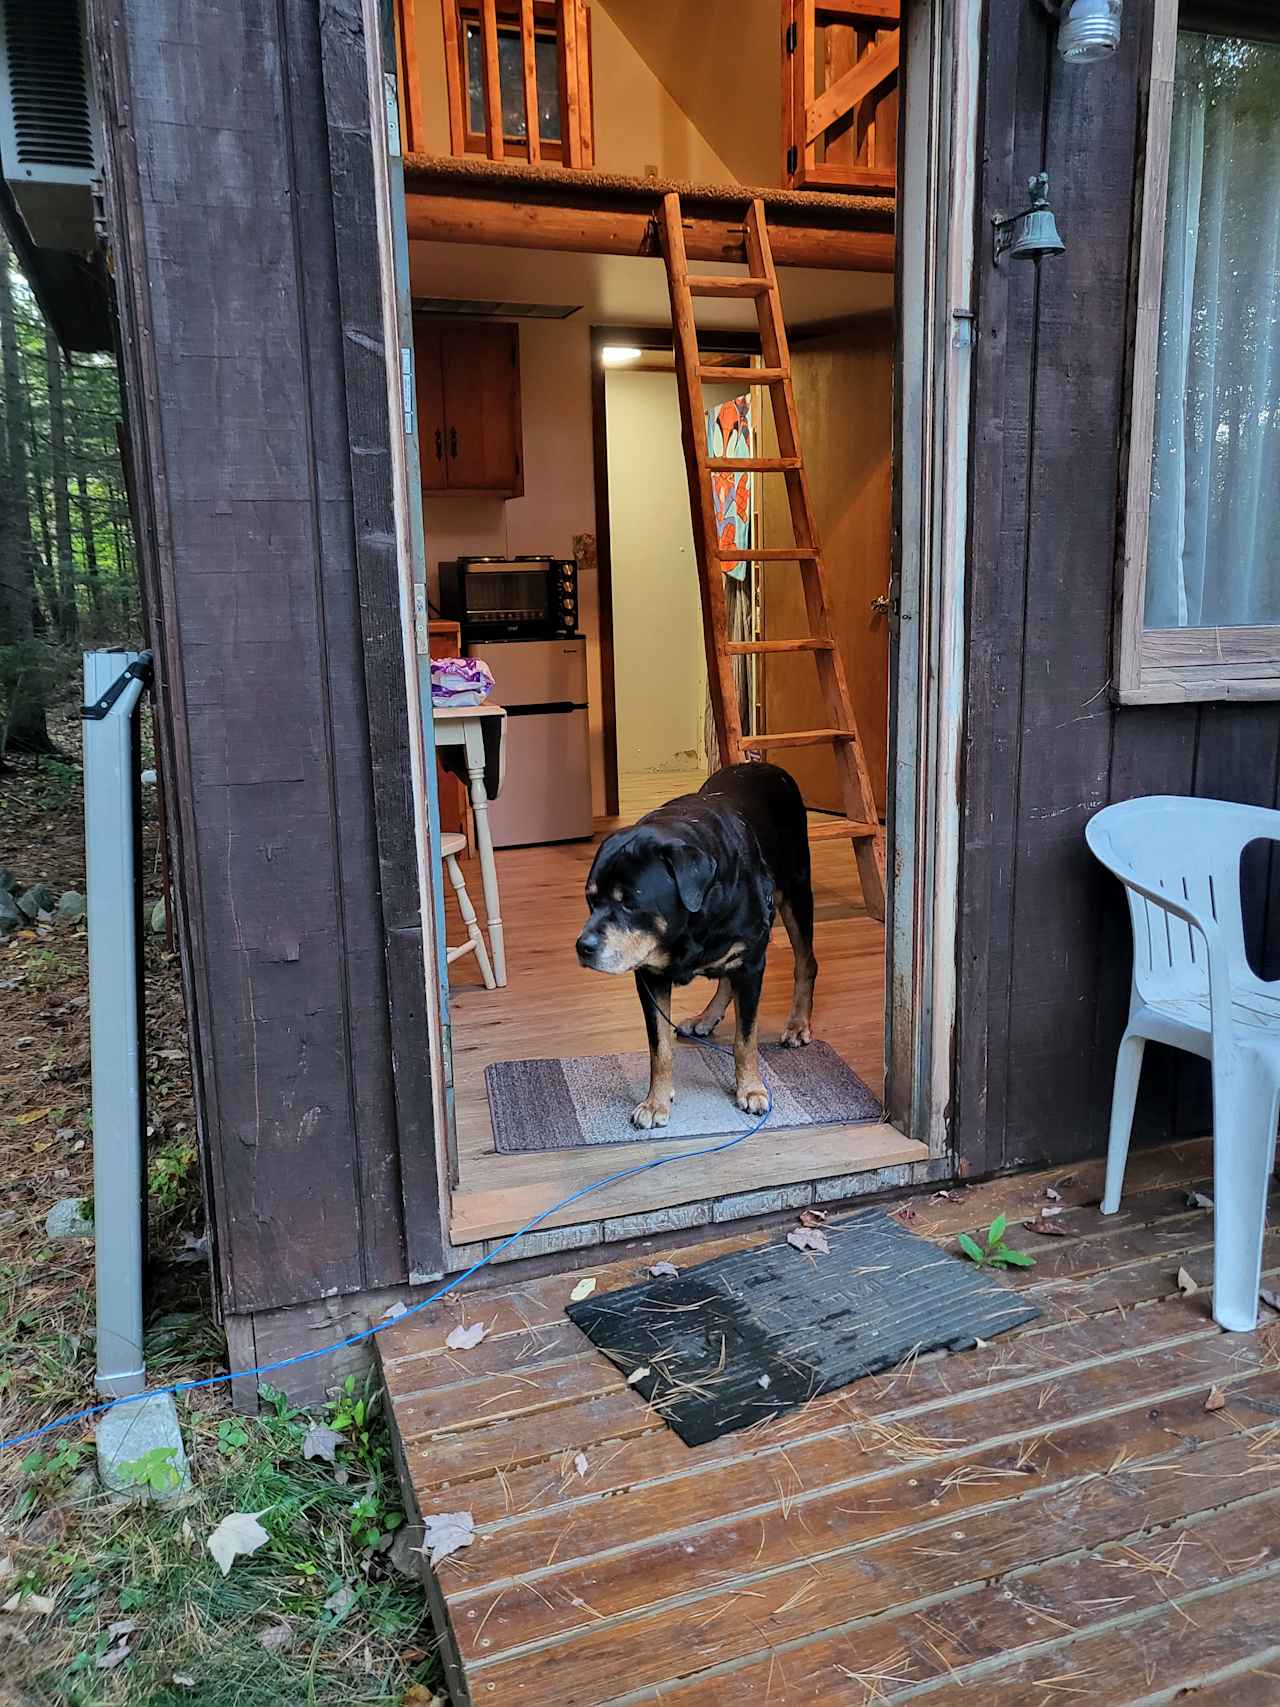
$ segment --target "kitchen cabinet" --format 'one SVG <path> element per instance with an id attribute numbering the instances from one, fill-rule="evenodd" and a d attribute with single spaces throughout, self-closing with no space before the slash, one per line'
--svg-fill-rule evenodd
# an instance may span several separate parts
<path id="1" fill-rule="evenodd" d="M 504 322 L 453 322 L 426 315 L 415 317 L 415 372 L 423 491 L 498 495 L 508 498 L 521 496 L 524 490 L 521 415 L 518 327 Z"/>

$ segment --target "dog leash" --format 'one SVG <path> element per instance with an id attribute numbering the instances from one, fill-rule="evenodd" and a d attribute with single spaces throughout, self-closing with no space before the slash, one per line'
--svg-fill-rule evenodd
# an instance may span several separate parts
<path id="1" fill-rule="evenodd" d="M 178 1382 L 91 1406 L 0 1441 L 0 1452 L 26 1445 L 55 1432 L 85 1422 L 112 1410 L 158 1397 L 198 1391 L 240 1380 L 265 1377 L 366 1342 L 444 1299 L 550 1217 L 608 1186 L 672 1164 L 721 1153 L 745 1143 L 765 1125 L 773 1110 L 773 1094 L 762 1062 L 761 1068 L 768 1100 L 765 1110 L 748 1129 L 716 1144 L 653 1159 L 613 1173 L 574 1192 L 539 1212 L 482 1258 L 418 1302 L 395 1315 L 338 1340 L 283 1359 L 194 1380 Z M 664 1012 L 645 983 L 638 980 L 647 998 L 680 1040 L 724 1054 L 733 1054 L 729 1047 L 698 1036 L 682 1037 L 674 1021 Z"/>

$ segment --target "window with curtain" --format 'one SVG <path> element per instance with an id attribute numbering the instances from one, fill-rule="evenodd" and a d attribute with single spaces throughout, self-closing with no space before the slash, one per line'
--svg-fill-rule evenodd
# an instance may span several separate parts
<path id="1" fill-rule="evenodd" d="M 1177 28 L 1177 0 L 1158 0 L 1153 57 L 1135 356 L 1128 532 L 1119 682 L 1122 699 L 1280 697 L 1280 42 Z"/>

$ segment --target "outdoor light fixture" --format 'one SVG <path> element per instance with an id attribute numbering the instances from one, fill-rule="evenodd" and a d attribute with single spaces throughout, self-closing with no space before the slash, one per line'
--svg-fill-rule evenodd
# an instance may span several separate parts
<path id="1" fill-rule="evenodd" d="M 1032 203 L 1029 208 L 1014 216 L 993 215 L 993 258 L 997 263 L 1006 252 L 1011 258 L 1039 263 L 1044 257 L 1063 253 L 1065 248 L 1058 231 L 1055 218 L 1047 200 L 1049 181 L 1048 174 L 1043 172 L 1027 180 Z"/>
<path id="2" fill-rule="evenodd" d="M 1041 0 L 1042 5 L 1058 22 L 1058 52 L 1065 62 L 1072 65 L 1090 65 L 1109 58 L 1117 49 L 1120 41 L 1123 0 Z"/>
<path id="3" fill-rule="evenodd" d="M 1122 0 L 1071 0 L 1064 8 L 1058 30 L 1058 50 L 1062 59 L 1071 65 L 1090 65 L 1110 57 L 1120 45 Z"/>
<path id="4" fill-rule="evenodd" d="M 601 353 L 602 361 L 605 366 L 621 366 L 638 361 L 642 358 L 643 352 L 639 347 L 620 346 L 603 346 Z"/>

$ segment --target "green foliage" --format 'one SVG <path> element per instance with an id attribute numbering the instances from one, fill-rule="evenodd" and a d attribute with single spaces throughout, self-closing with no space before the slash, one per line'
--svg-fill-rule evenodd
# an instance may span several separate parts
<path id="1" fill-rule="evenodd" d="M 177 1448 L 171 1446 L 154 1448 L 134 1460 L 120 1462 L 116 1467 L 125 1486 L 149 1489 L 156 1494 L 165 1494 L 177 1487 L 182 1475 L 173 1461 Z"/>
<path id="2" fill-rule="evenodd" d="M 188 1187 L 192 1184 L 196 1158 L 194 1146 L 189 1143 L 178 1142 L 166 1145 L 154 1151 L 148 1158 L 148 1193 L 163 1209 L 175 1208 L 188 1194 Z"/>
<path id="3" fill-rule="evenodd" d="M 1008 1247 L 1004 1242 L 1004 1236 L 1007 1230 L 1007 1216 L 999 1215 L 993 1221 L 987 1231 L 985 1245 L 980 1245 L 970 1234 L 960 1233 L 957 1239 L 962 1254 L 977 1266 L 1014 1267 L 1028 1268 L 1035 1265 L 1035 1258 L 1028 1253 Z"/>

